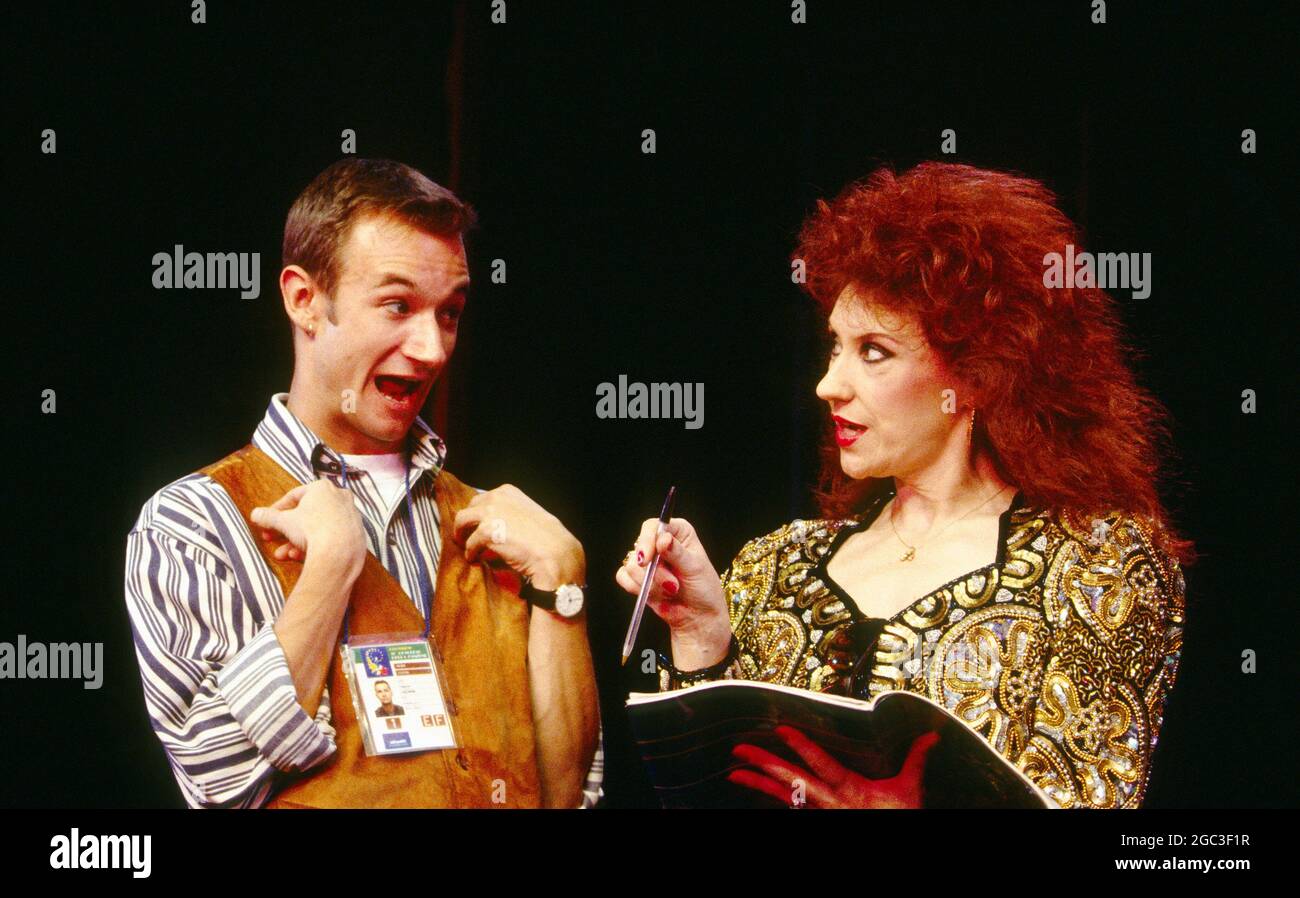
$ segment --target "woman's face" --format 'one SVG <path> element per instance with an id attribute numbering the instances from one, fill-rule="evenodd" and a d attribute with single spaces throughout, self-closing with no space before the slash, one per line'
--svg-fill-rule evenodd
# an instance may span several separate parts
<path id="1" fill-rule="evenodd" d="M 910 477 L 941 461 L 945 452 L 965 451 L 967 417 L 970 405 L 924 337 L 916 320 L 885 310 L 872 302 L 869 294 L 857 294 L 851 286 L 840 294 L 828 322 L 832 345 L 826 373 L 816 388 L 817 396 L 828 403 L 835 423 L 842 470 L 852 478 Z"/>

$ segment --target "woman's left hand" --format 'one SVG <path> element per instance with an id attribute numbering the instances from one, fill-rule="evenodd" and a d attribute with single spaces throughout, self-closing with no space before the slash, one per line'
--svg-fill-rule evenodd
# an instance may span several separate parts
<path id="1" fill-rule="evenodd" d="M 728 775 L 729 781 L 754 789 L 793 806 L 804 805 L 825 808 L 920 808 L 922 804 L 922 784 L 927 753 L 939 740 L 939 734 L 934 731 L 920 735 L 913 743 L 899 773 L 893 777 L 875 780 L 850 771 L 799 731 L 787 726 L 777 726 L 775 732 L 811 769 L 806 770 L 751 744 L 739 744 L 733 750 L 734 756 L 760 769 L 761 773 L 739 768 Z"/>

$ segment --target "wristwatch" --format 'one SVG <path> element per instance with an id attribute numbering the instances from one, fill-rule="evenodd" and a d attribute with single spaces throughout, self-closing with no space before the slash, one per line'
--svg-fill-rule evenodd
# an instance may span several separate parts
<path id="1" fill-rule="evenodd" d="M 582 612 L 585 602 L 584 592 L 585 586 L 569 583 L 563 584 L 553 591 L 546 591 L 535 588 L 528 578 L 524 579 L 519 595 L 535 607 L 554 612 L 565 618 L 573 618 Z"/>

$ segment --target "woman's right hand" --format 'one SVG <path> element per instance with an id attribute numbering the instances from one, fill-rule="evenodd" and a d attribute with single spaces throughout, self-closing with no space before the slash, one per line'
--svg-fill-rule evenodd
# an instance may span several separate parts
<path id="1" fill-rule="evenodd" d="M 668 624 L 672 637 L 673 665 L 684 671 L 696 670 L 716 664 L 725 656 L 731 636 L 727 607 L 719 575 L 710 561 L 691 524 L 683 518 L 671 518 L 657 541 L 660 561 L 647 603 L 651 609 Z M 616 583 L 631 595 L 638 596 L 656 546 L 658 518 L 650 518 L 644 522 L 633 549 L 616 574 Z"/>

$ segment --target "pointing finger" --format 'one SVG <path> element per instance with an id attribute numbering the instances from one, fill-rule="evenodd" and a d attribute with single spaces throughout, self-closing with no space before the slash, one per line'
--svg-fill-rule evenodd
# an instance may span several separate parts
<path id="1" fill-rule="evenodd" d="M 475 508 L 465 507 L 456 513 L 453 523 L 453 538 L 464 545 L 467 533 L 478 526 L 486 512 L 486 508 L 481 505 Z"/>
<path id="2" fill-rule="evenodd" d="M 268 539 L 274 539 L 275 535 L 284 532 L 280 520 L 280 516 L 284 512 L 268 507 L 256 507 L 250 513 L 250 517 L 253 523 L 262 527 L 265 533 L 269 533 Z"/>
<path id="3" fill-rule="evenodd" d="M 659 521 L 653 517 L 644 521 L 635 543 L 634 557 L 642 567 L 647 566 L 654 552 L 655 536 Z"/>
<path id="4" fill-rule="evenodd" d="M 270 507 L 274 509 L 281 509 L 286 510 L 295 507 L 301 499 L 302 495 L 308 488 L 309 484 L 301 484 L 286 493 L 274 503 Z"/>

